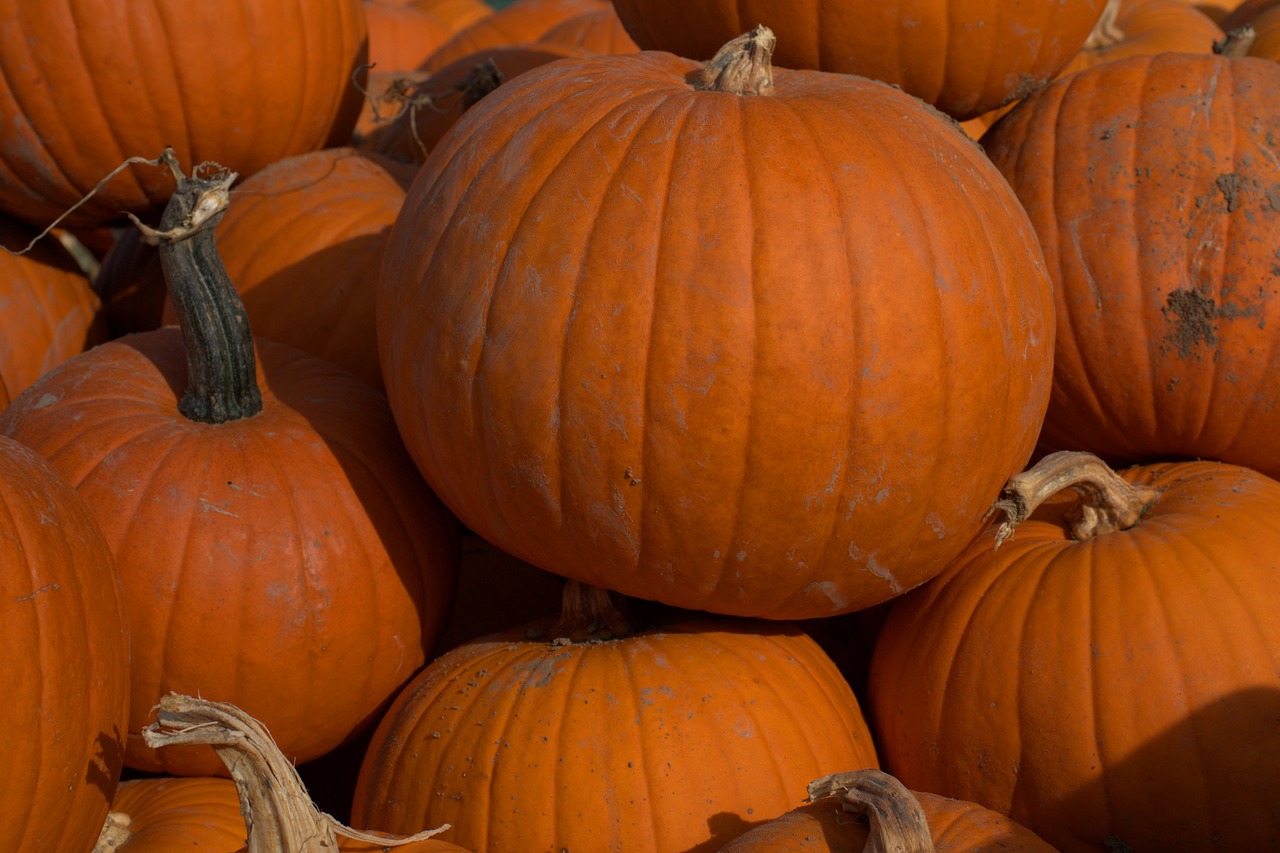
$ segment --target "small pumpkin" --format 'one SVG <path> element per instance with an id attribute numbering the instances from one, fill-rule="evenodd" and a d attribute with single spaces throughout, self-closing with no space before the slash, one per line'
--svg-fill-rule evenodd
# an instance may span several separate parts
<path id="1" fill-rule="evenodd" d="M 162 159 L 179 183 L 156 235 L 181 325 L 108 342 L 64 363 L 16 398 L 0 416 L 0 431 L 44 454 L 89 504 L 110 545 L 122 578 L 134 642 L 128 765 L 181 775 L 213 775 L 221 765 L 209 750 L 150 752 L 138 737 L 154 698 L 172 688 L 233 699 L 263 718 L 292 757 L 303 762 L 330 751 L 365 725 L 426 659 L 452 596 L 457 557 L 454 525 L 415 470 L 400 441 L 385 398 L 363 381 L 319 357 L 253 335 L 217 252 L 214 230 L 225 210 L 234 174 L 183 175 L 170 150 Z"/>
<path id="2" fill-rule="evenodd" d="M 111 803 L 111 808 L 93 853 L 171 853 L 179 849 L 207 853 L 224 853 L 242 848 L 245 840 L 246 826 L 235 781 L 220 777 L 177 777 L 133 778 L 120 784 Z"/>
<path id="3" fill-rule="evenodd" d="M 0 849 L 8 851 L 88 850 L 97 836 L 121 774 L 129 701 L 129 636 L 122 593 L 109 548 L 87 504 L 46 460 L 16 441 L 0 436 L 0 649 L 4 649 L 4 664 L 0 669 L 0 755 L 4 755 L 4 771 L 0 776 L 0 801 L 10 806 L 0 825 Z"/>
<path id="4" fill-rule="evenodd" d="M 1280 483 L 1249 469 L 1208 461 L 1152 464 L 1113 472 L 1090 454 L 1060 451 L 1013 479 L 996 506 L 1008 516 L 983 534 L 938 579 L 895 601 L 877 640 L 868 693 L 885 767 L 910 787 L 978 803 L 1008 815 L 1066 853 L 1128 849 L 1190 853 L 1203 850 L 1262 851 L 1280 847 L 1280 543 Z"/>
<path id="5" fill-rule="evenodd" d="M 29 245 L 37 232 L 17 220 L 0 215 L 0 291 L 0 378 L 10 396 L 15 396 L 56 365 L 104 340 L 108 332 L 99 299 L 86 276 L 71 256 L 55 241 L 43 239 L 23 254 L 14 254 Z"/>
<path id="6" fill-rule="evenodd" d="M 710 853 L 752 825 L 791 808 L 807 781 L 839 767 L 875 767 L 875 752 L 853 692 L 815 642 L 790 625 L 692 617 L 631 631 L 616 600 L 602 591 L 570 583 L 560 621 L 542 621 L 466 643 L 436 659 L 406 687 L 380 722 L 362 765 L 353 802 L 352 823 L 398 832 L 450 823 L 441 837 L 480 853 L 519 850 L 625 850 L 631 853 L 663 853 L 677 850 Z"/>
<path id="7" fill-rule="evenodd" d="M 910 792 L 894 777 L 876 768 L 830 775 L 810 783 L 808 803 L 753 829 L 724 846 L 719 853 L 925 853 L 1054 853 L 1054 849 L 1028 830 L 987 808 L 931 794 Z"/>

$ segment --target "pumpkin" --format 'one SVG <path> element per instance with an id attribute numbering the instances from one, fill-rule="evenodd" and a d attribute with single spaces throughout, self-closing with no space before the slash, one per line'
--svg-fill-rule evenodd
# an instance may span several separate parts
<path id="1" fill-rule="evenodd" d="M 614 8 L 610 6 L 582 13 L 567 19 L 547 30 L 537 41 L 542 44 L 564 44 L 583 48 L 599 54 L 611 54 L 637 52 L 639 48 L 626 31 Z"/>
<path id="2" fill-rule="evenodd" d="M 809 638 L 792 626 L 695 617 L 631 631 L 618 601 L 603 592 L 568 583 L 561 617 L 470 641 L 436 659 L 401 692 L 377 728 L 358 777 L 351 822 L 394 832 L 450 823 L 441 837 L 474 851 L 551 850 L 714 851 L 753 824 L 793 807 L 808 781 L 840 767 L 875 767 L 876 755 L 854 695 L 832 663 Z"/>
<path id="3" fill-rule="evenodd" d="M 411 81 L 396 94 L 401 106 L 394 120 L 368 132 L 360 146 L 389 157 L 418 164 L 423 163 L 444 134 L 469 109 L 507 80 L 524 72 L 558 59 L 592 55 L 588 49 L 560 43 L 533 43 L 525 45 L 509 45 L 493 47 L 458 59 L 416 82 Z"/>
<path id="4" fill-rule="evenodd" d="M 874 768 L 824 777 L 809 784 L 809 802 L 751 830 L 721 848 L 720 853 L 885 853 L 892 851 L 920 853 L 1054 853 L 1054 849 L 1027 830 L 995 812 L 976 805 L 926 793 L 912 793 L 892 776 Z"/>
<path id="5" fill-rule="evenodd" d="M 121 573 L 134 641 L 128 766 L 180 775 L 213 775 L 221 765 L 209 750 L 150 752 L 137 737 L 155 697 L 172 688 L 234 699 L 268 724 L 290 756 L 302 762 L 331 750 L 373 719 L 399 686 L 424 663 L 451 597 L 457 558 L 453 524 L 411 465 L 383 396 L 346 370 L 289 346 L 254 338 L 217 253 L 213 229 L 223 214 L 234 174 L 186 177 L 166 151 L 179 185 L 156 233 L 181 325 L 110 341 L 61 365 L 15 399 L 0 417 L 0 431 L 43 453 L 85 498 L 106 535 Z"/>
<path id="6" fill-rule="evenodd" d="M 11 251 L 0 250 L 0 376 L 10 396 L 15 396 L 56 365 L 105 339 L 107 331 L 99 299 L 75 260 L 56 241 L 40 240 L 25 254 L 11 254 L 31 244 L 35 231 L 11 217 L 0 216 L 0 244 Z"/>
<path id="7" fill-rule="evenodd" d="M 0 10 L 0 108 L 0 210 L 43 226 L 70 208 L 130 156 L 146 156 L 172 143 L 183 162 L 216 161 L 245 176 L 280 158 L 348 140 L 362 101 L 352 79 L 367 61 L 366 27 L 361 0 L 241 0 L 219 3 L 161 0 L 121 3 L 114 0 L 2 0 Z M 153 169 L 137 165 L 106 183 L 65 221 L 65 225 L 97 225 L 165 204 L 171 186 Z"/>
<path id="8" fill-rule="evenodd" d="M 378 390 L 382 385 L 375 335 L 374 294 L 383 246 L 415 169 L 347 146 L 303 154 L 274 163 L 239 184 L 231 191 L 232 202 L 217 231 L 220 258 L 244 303 L 256 334 L 310 352 L 349 370 Z M 139 306 L 143 290 L 154 300 L 138 318 L 139 331 L 176 323 L 179 316 L 165 298 L 165 284 L 157 253 L 136 229 L 124 235 L 106 261 L 99 281 L 111 304 L 121 306 L 125 299 Z"/>
<path id="9" fill-rule="evenodd" d="M 726 39 L 760 23 L 778 34 L 778 65 L 860 75 L 897 85 L 958 119 L 969 119 L 1026 95 L 1048 82 L 1080 49 L 1102 11 L 1105 0 L 894 0 L 613 0 L 620 19 L 640 48 L 662 50 L 701 60 L 709 59 Z"/>
<path id="10" fill-rule="evenodd" d="M 656 52 L 562 60 L 519 75 L 468 111 L 431 154 L 391 231 L 378 288 L 378 338 L 388 395 L 405 443 L 432 486 L 471 531 L 529 563 L 584 582 L 682 607 L 734 615 L 809 618 L 868 608 L 936 575 L 979 529 L 986 509 L 1008 476 L 1023 466 L 1041 425 L 1053 335 L 1050 286 L 1026 217 L 979 147 L 926 105 L 883 84 L 843 75 L 752 67 L 742 78 L 767 93 L 739 95 L 727 81 L 743 62 L 766 57 L 770 34 L 763 29 L 736 41 L 712 67 Z M 704 71 L 725 76 L 695 89 L 688 77 Z"/>
<path id="11" fill-rule="evenodd" d="M 458 31 L 455 27 L 426 9 L 412 4 L 395 2 L 391 0 L 362 0 L 369 33 L 369 61 L 372 67 L 380 71 L 401 72 L 413 70 L 435 50 L 451 38 Z"/>
<path id="12" fill-rule="evenodd" d="M 461 30 L 494 13 L 495 9 L 483 0 L 406 0 L 409 4 L 428 11 L 437 17 L 448 22 L 456 32 Z"/>
<path id="13" fill-rule="evenodd" d="M 4 773 L 0 775 L 0 801 L 12 806 L 0 825 L 0 849 L 11 851 L 87 850 L 96 839 L 121 773 L 129 697 L 129 639 L 120 582 L 113 567 L 111 553 L 88 507 L 65 479 L 31 449 L 0 436 L 0 644 L 6 659 L 0 674 L 0 752 L 4 757 Z"/>
<path id="14" fill-rule="evenodd" d="M 124 853 L 170 853 L 178 849 L 222 853 L 242 848 L 247 830 L 236 785 L 231 779 L 217 777 L 152 777 L 132 779 L 119 784 L 95 852 L 120 851 Z"/>
<path id="15" fill-rule="evenodd" d="M 1280 584 L 1280 484 L 1250 469 L 1209 461 L 1152 464 L 1114 473 L 1091 454 L 1059 451 L 1012 480 L 997 506 L 1009 514 L 1004 524 L 986 531 L 941 577 L 893 603 L 875 648 L 868 692 L 885 767 L 910 787 L 983 804 L 1011 817 L 1066 853 L 1112 849 L 1179 851 L 1260 851 L 1280 848 Z M 1045 498 L 1070 488 L 1072 500 Z"/>
<path id="16" fill-rule="evenodd" d="M 1202 12 L 1182 0 L 1108 0 L 1102 16 L 1083 48 L 1061 72 L 1060 76 L 1105 62 L 1137 55 L 1146 55 L 1164 52 L 1211 53 L 1215 43 L 1223 37 L 1223 31 Z"/>
<path id="17" fill-rule="evenodd" d="M 497 47 L 524 44 L 535 41 L 555 26 L 580 14 L 608 8 L 608 0 L 517 0 L 464 29 L 435 51 L 419 69 L 433 73 L 458 60 L 484 50 Z"/>
<path id="18" fill-rule="evenodd" d="M 246 853 L 318 853 L 335 850 L 344 853 L 384 853 L 393 849 L 410 853 L 466 853 L 459 847 L 432 838 L 439 831 L 425 831 L 409 837 L 355 831 L 320 812 L 310 798 L 295 768 L 281 752 L 262 724 L 232 704 L 169 693 L 157 705 L 157 720 L 142 732 L 151 747 L 162 749 L 176 745 L 213 747 L 234 781 L 215 779 L 145 780 L 132 801 L 119 798 L 104 830 L 99 850 L 166 853 L 180 847 L 195 847 L 219 853 L 243 842 Z M 235 821 L 235 840 L 224 838 Z"/>
<path id="19" fill-rule="evenodd" d="M 1276 324 L 1280 322 L 1280 293 L 1273 276 L 1279 244 L 1280 207 L 1272 204 L 1280 177 L 1274 142 L 1280 134 L 1280 66 L 1260 59 L 1167 53 L 1110 62 L 1065 78 L 1017 107 L 982 138 L 985 149 L 1017 194 L 1036 228 L 1053 281 L 1059 323 L 1052 392 L 1041 443 L 1043 450 L 1086 449 L 1116 464 L 1193 457 L 1213 458 L 1280 476 L 1280 457 L 1272 437 L 1280 427 L 1280 350 L 1273 345 Z"/>

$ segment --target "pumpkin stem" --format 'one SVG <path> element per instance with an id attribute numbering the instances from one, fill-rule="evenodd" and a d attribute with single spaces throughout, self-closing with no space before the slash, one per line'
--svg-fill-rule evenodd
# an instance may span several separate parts
<path id="1" fill-rule="evenodd" d="M 1125 38 L 1125 33 L 1118 25 L 1118 15 L 1120 8 L 1121 0 L 1107 0 L 1099 19 L 1083 45 L 1084 50 L 1100 52 L 1110 48 Z"/>
<path id="2" fill-rule="evenodd" d="M 726 43 L 704 67 L 698 72 L 693 84 L 695 89 L 722 92 L 739 95 L 769 95 L 773 89 L 773 81 L 771 59 L 776 43 L 776 35 L 767 27 L 759 25 L 754 29 Z"/>
<path id="3" fill-rule="evenodd" d="M 917 798 L 893 776 L 878 769 L 865 769 L 858 771 L 834 774 L 812 782 L 808 787 L 809 800 L 814 801 L 831 797 L 840 798 L 843 809 L 866 819 L 869 825 L 868 839 L 861 853 L 932 853 L 935 849 L 925 814 Z"/>
<path id="4" fill-rule="evenodd" d="M 1240 27 L 1233 29 L 1226 33 L 1224 38 L 1214 43 L 1213 52 L 1218 55 L 1228 57 L 1240 57 L 1247 56 L 1256 38 L 1256 30 L 1252 24 L 1245 24 Z"/>
<path id="5" fill-rule="evenodd" d="M 209 745 L 217 752 L 237 786 L 248 831 L 245 853 L 321 853 L 338 849 L 337 835 L 390 848 L 424 840 L 449 829 L 448 825 L 407 837 L 395 837 L 359 831 L 345 826 L 315 806 L 292 763 L 280 751 L 263 725 L 236 706 L 169 692 L 155 708 L 157 721 L 143 729 L 142 735 L 147 747 L 156 748 L 172 745 Z"/>
<path id="6" fill-rule="evenodd" d="M 174 173 L 177 185 L 156 229 L 131 216 L 146 241 L 157 245 L 169 295 L 179 318 L 188 364 L 188 388 L 179 403 L 179 412 L 192 421 L 219 424 L 255 415 L 263 409 L 257 378 L 253 340 L 244 306 L 228 276 L 216 247 L 215 230 L 230 201 L 229 187 L 237 175 L 213 164 L 200 164 L 189 178 L 182 173 L 173 150 L 167 147 L 160 161 Z M 202 169 L 215 170 L 212 178 L 198 177 Z"/>
<path id="7" fill-rule="evenodd" d="M 106 817 L 100 836 L 91 853 L 107 853 L 120 849 L 132 839 L 132 833 L 131 828 L 132 820 L 130 816 L 124 812 L 110 811 Z"/>
<path id="8" fill-rule="evenodd" d="M 1072 526 L 1071 534 L 1074 539 L 1081 540 L 1132 527 L 1147 513 L 1159 495 L 1157 490 L 1149 486 L 1127 482 L 1093 454 L 1075 451 L 1059 451 L 1046 456 L 1032 468 L 1011 478 L 989 512 L 1001 511 L 1007 516 L 997 532 L 995 548 L 1012 536 L 1016 526 L 1029 517 L 1042 502 L 1066 488 L 1076 491 L 1082 498 L 1077 517 Z"/>
<path id="9" fill-rule="evenodd" d="M 622 637 L 631 633 L 631 627 L 625 614 L 623 600 L 615 594 L 607 590 L 569 579 L 564 586 L 560 616 L 548 633 L 553 642 L 574 642 L 597 641 Z"/>

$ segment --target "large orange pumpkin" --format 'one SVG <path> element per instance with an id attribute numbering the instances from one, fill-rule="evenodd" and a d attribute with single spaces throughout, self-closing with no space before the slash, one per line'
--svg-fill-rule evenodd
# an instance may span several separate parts
<path id="1" fill-rule="evenodd" d="M 212 231 L 225 207 L 228 179 L 183 177 L 162 222 L 161 257 L 183 324 L 108 342 L 63 364 L 15 399 L 0 417 L 0 430 L 44 454 L 84 497 L 105 533 L 121 572 L 135 644 L 128 764 L 186 775 L 211 775 L 221 766 L 209 750 L 170 750 L 157 757 L 137 740 L 154 698 L 173 688 L 235 701 L 267 723 L 287 752 L 299 762 L 322 755 L 366 724 L 423 663 L 447 609 L 457 564 L 452 522 L 426 487 L 399 440 L 384 397 L 350 373 L 298 349 L 251 337 L 242 307 L 218 257 Z"/>
<path id="2" fill-rule="evenodd" d="M 893 603 L 875 649 L 868 693 L 885 766 L 910 787 L 979 803 L 1011 816 L 1066 853 L 1107 850 L 1198 851 L 1268 851 L 1280 849 L 1280 491 L 1280 483 L 1247 469 L 1208 461 L 1151 465 L 1112 473 L 1086 453 L 1051 454 L 1029 474 L 1016 477 L 1001 505 L 1021 520 L 1049 494 L 1070 487 L 1086 496 L 1046 503 L 993 551 L 1010 526 L 986 531 L 941 577 Z"/>
<path id="3" fill-rule="evenodd" d="M 4 653 L 0 672 L 0 751 L 5 767 L 0 776 L 0 801 L 10 806 L 0 824 L 0 851 L 88 850 L 97 838 L 121 773 L 129 697 L 129 639 L 121 589 L 108 546 L 83 499 L 43 458 L 15 441 L 0 436 L 0 647 Z"/>
<path id="4" fill-rule="evenodd" d="M 988 154 L 1009 181 L 1035 225 L 1053 281 L 1059 322 L 1052 395 L 1043 433 L 1043 449 L 1085 449 L 1116 463 L 1195 457 L 1213 458 L 1280 475 L 1280 452 L 1273 436 L 1280 430 L 1280 348 L 1274 345 L 1280 317 L 1280 286 L 1275 275 L 1280 244 L 1280 160 L 1275 153 L 1280 134 L 1280 66 L 1262 59 L 1164 53 L 1105 63 L 1059 81 L 1017 107 L 982 138 Z"/>
<path id="5" fill-rule="evenodd" d="M 969 119 L 1026 95 L 1048 82 L 1079 50 L 1103 10 L 1103 0 L 801 0 L 613 0 L 620 18 L 640 48 L 669 51 L 699 60 L 708 60 L 723 42 L 760 23 L 778 33 L 777 63 L 783 66 L 861 75 L 895 84 L 959 119 Z"/>
<path id="6" fill-rule="evenodd" d="M 479 853 L 524 850 L 625 850 L 629 853 L 710 852 L 753 825 L 799 804 L 808 781 L 843 767 L 876 767 L 876 755 L 853 692 L 818 645 L 791 625 L 696 618 L 630 630 L 607 596 L 569 584 L 561 620 L 536 623 L 469 642 L 436 659 L 405 688 L 379 724 L 359 775 L 351 822 L 396 833 L 449 823 L 441 837 Z"/>
<path id="7" fill-rule="evenodd" d="M 990 501 L 1030 453 L 1046 401 L 1054 323 L 1041 255 L 1022 211 L 979 147 L 926 105 L 885 85 L 845 75 L 777 70 L 764 94 L 742 94 L 689 83 L 703 66 L 662 52 L 552 62 L 510 81 L 467 112 L 426 162 L 391 233 L 379 288 L 378 333 L 386 388 L 407 446 L 431 484 L 470 528 L 507 552 L 545 569 L 639 597 L 728 614 L 801 619 L 851 611 L 888 599 L 936 574 L 978 530 Z M 764 50 L 767 30 L 735 43 L 729 54 L 739 61 Z M 747 75 L 763 86 L 767 63 Z"/>
<path id="8" fill-rule="evenodd" d="M 216 3 L 185 0 L 2 0 L 0 12 L 0 126 L 0 209 L 42 226 L 63 213 L 129 157 L 149 157 L 166 145 L 174 145 L 182 162 L 216 161 L 245 176 L 280 158 L 348 140 L 362 101 L 351 79 L 367 60 L 366 27 L 361 0 L 226 0 Z M 134 167 L 105 184 L 67 223 L 96 224 L 165 204 L 171 186 L 152 168 Z"/>

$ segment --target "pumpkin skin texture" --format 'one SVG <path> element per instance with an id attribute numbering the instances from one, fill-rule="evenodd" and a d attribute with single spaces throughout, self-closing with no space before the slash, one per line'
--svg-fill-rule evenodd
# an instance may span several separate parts
<path id="1" fill-rule="evenodd" d="M 982 138 L 990 158 L 1009 180 L 1035 225 L 1055 287 L 1058 321 L 1053 390 L 1041 443 L 1044 450 L 1085 449 L 1115 464 L 1196 457 L 1224 460 L 1280 477 L 1280 455 L 1273 437 L 1280 428 L 1280 349 L 1273 345 L 1280 320 L 1280 291 L 1273 274 L 1280 243 L 1280 212 L 1269 201 L 1280 177 L 1274 139 L 1280 138 L 1280 66 L 1260 59 L 1166 53 L 1111 62 L 1067 77 L 1017 107 Z"/>
<path id="2" fill-rule="evenodd" d="M 229 0 L 219 3 L 155 0 L 121 3 L 114 0 L 2 0 L 0 10 L 0 116 L 0 209 L 41 226 L 63 213 L 130 156 L 153 157 L 171 143 L 183 162 L 215 161 L 245 177 L 277 159 L 347 141 L 363 101 L 350 79 L 367 60 L 367 33 L 361 0 Z M 95 225 L 165 205 L 173 185 L 160 170 L 139 166 L 113 178 L 66 221 L 67 225 Z"/>
<path id="3" fill-rule="evenodd" d="M 1104 0 L 911 0 L 613 0 L 620 18 L 636 43 L 645 50 L 662 50 L 699 60 L 709 59 L 722 43 L 760 23 L 772 28 L 779 38 L 775 61 L 778 66 L 861 75 L 896 85 L 958 119 L 969 119 L 1026 95 L 1048 82 L 1080 49 L 1103 9 Z"/>
<path id="4" fill-rule="evenodd" d="M 178 849 L 222 853 L 239 849 L 245 842 L 246 828 L 235 783 L 230 779 L 218 777 L 196 777 L 186 778 L 157 777 L 131 780 L 120 784 L 111 807 L 112 813 L 126 815 L 128 819 L 128 840 L 113 849 L 133 853 L 172 853 Z"/>
<path id="5" fill-rule="evenodd" d="M 379 287 L 378 333 L 385 383 L 404 441 L 433 488 L 468 527 L 506 552 L 560 575 L 676 606 L 734 615 L 806 619 L 870 607 L 936 575 L 973 535 L 1004 480 L 1027 460 L 1043 415 L 1053 334 L 1049 283 L 1023 213 L 977 146 L 933 110 L 885 85 L 843 75 L 775 70 L 771 96 L 694 90 L 685 78 L 700 66 L 668 54 L 650 52 L 552 62 L 504 84 L 465 114 L 427 160 L 392 230 Z"/>
<path id="6" fill-rule="evenodd" d="M 1119 0 L 1113 25 L 1101 32 L 1096 28 L 1086 45 L 1057 76 L 1061 76 L 1106 62 L 1139 55 L 1149 55 L 1163 52 L 1212 53 L 1214 44 L 1225 35 L 1214 21 L 1184 0 Z"/>
<path id="7" fill-rule="evenodd" d="M 15 396 L 56 365 L 105 339 L 107 331 L 99 300 L 86 277 L 71 257 L 55 242 L 45 238 L 29 252 L 19 256 L 0 250 L 0 378 L 11 396 Z M 8 217 L 0 216 L 0 244 L 18 251 L 35 236 L 34 230 Z"/>
<path id="8" fill-rule="evenodd" d="M 615 54 L 637 52 L 639 48 L 626 31 L 612 6 L 574 16 L 551 28 L 538 39 L 539 44 L 562 44 L 581 47 L 598 54 Z"/>
<path id="9" fill-rule="evenodd" d="M 1119 472 L 1126 482 L 1148 484 L 1161 492 L 1134 527 L 1078 541 L 1069 538 L 1062 517 L 1073 501 L 1046 503 L 995 552 L 993 530 L 978 539 L 941 577 L 893 603 L 875 650 L 868 694 L 884 763 L 905 785 L 979 803 L 1007 814 L 1064 852 L 1098 851 L 1111 836 L 1135 851 L 1266 851 L 1280 848 L 1280 614 L 1280 484 L 1248 469 L 1207 461 L 1145 466 Z"/>
<path id="10" fill-rule="evenodd" d="M 764 624 L 755 627 L 705 620 L 643 631 L 617 639 L 564 643 L 530 639 L 528 626 L 470 642 L 436 659 L 406 687 L 379 724 L 361 769 L 353 804 L 352 824 L 397 832 L 449 823 L 453 828 L 439 837 L 474 851 L 559 850 L 695 851 L 709 853 L 754 823 L 798 804 L 807 783 L 837 766 L 875 767 L 875 752 L 851 690 L 816 644 L 794 628 Z"/>
<path id="11" fill-rule="evenodd" d="M 119 578 L 114 570 L 110 551 L 86 504 L 57 472 L 33 451 L 8 438 L 0 437 L 0 647 L 5 650 L 5 664 L 0 670 L 0 749 L 6 768 L 0 779 L 0 801 L 13 806 L 0 824 L 0 850 L 88 850 L 96 840 L 121 773 L 129 697 L 129 639 Z"/>

